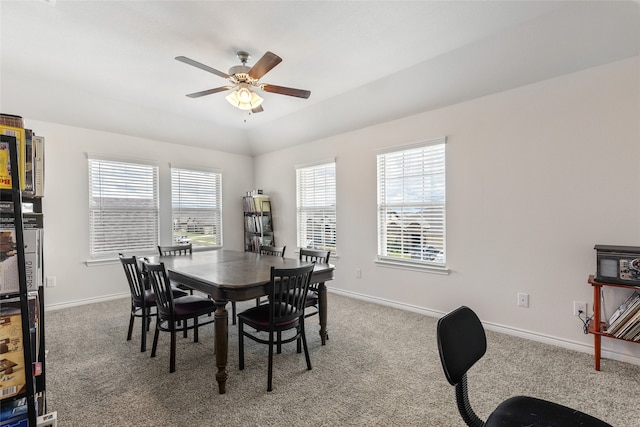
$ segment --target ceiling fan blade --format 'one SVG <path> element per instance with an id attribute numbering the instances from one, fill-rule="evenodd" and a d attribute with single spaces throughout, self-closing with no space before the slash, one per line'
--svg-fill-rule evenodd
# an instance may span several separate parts
<path id="1" fill-rule="evenodd" d="M 311 92 L 307 90 L 296 89 L 287 87 L 278 86 L 276 85 L 265 84 L 261 86 L 264 91 L 274 93 L 291 96 L 308 99 L 311 93 Z"/>
<path id="2" fill-rule="evenodd" d="M 216 93 L 231 89 L 234 87 L 232 86 L 222 86 L 224 87 L 220 87 L 216 88 L 188 94 L 185 96 L 192 98 L 196 98 Z"/>
<path id="3" fill-rule="evenodd" d="M 175 58 L 175 59 L 181 62 L 188 64 L 219 76 L 227 79 L 230 77 L 228 74 L 203 64 L 191 59 L 184 56 L 179 56 Z"/>
<path id="4" fill-rule="evenodd" d="M 252 113 L 258 113 L 264 111 L 263 107 L 261 106 L 263 105 L 259 105 L 259 106 L 252 109 L 251 110 Z"/>
<path id="5" fill-rule="evenodd" d="M 252 78 L 258 80 L 277 65 L 283 60 L 277 54 L 267 51 L 258 61 L 248 72 L 248 75 Z"/>

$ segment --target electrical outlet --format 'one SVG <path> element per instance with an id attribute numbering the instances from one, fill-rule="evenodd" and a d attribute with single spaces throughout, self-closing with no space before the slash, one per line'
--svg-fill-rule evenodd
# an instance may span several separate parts
<path id="1" fill-rule="evenodd" d="M 525 293 L 518 293 L 517 296 L 517 305 L 520 307 L 528 308 L 529 306 L 529 294 Z"/>
<path id="2" fill-rule="evenodd" d="M 55 287 L 56 285 L 56 277 L 54 276 L 47 276 L 45 282 L 46 287 Z"/>
<path id="3" fill-rule="evenodd" d="M 582 311 L 582 313 L 586 318 L 587 316 L 587 304 L 586 302 L 574 301 L 573 304 L 573 316 L 578 316 Z"/>
<path id="4" fill-rule="evenodd" d="M 356 278 L 361 278 L 361 270 L 360 268 L 356 268 Z"/>

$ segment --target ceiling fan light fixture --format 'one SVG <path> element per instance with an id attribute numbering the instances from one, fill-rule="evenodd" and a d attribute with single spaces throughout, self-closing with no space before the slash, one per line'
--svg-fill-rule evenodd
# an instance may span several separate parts
<path id="1" fill-rule="evenodd" d="M 245 88 L 242 88 L 237 91 L 237 96 L 240 102 L 245 103 L 250 103 L 252 99 L 252 93 L 249 89 Z"/>
<path id="2" fill-rule="evenodd" d="M 257 88 L 267 92 L 307 99 L 310 95 L 311 91 L 269 84 L 260 83 L 260 79 L 268 72 L 281 62 L 282 58 L 271 52 L 267 52 L 251 67 L 246 65 L 249 55 L 246 51 L 238 51 L 237 55 L 242 65 L 230 67 L 228 74 L 181 55 L 174 58 L 179 61 L 216 75 L 229 81 L 232 85 L 218 87 L 185 95 L 191 98 L 196 98 L 224 91 L 232 90 L 226 98 L 229 103 L 238 109 L 255 112 L 263 111 L 261 105 L 264 100 L 251 89 Z"/>
<path id="3" fill-rule="evenodd" d="M 263 100 L 261 97 L 244 85 L 241 85 L 239 88 L 231 92 L 226 98 L 229 103 L 233 106 L 242 110 L 250 110 L 259 106 L 262 104 Z"/>

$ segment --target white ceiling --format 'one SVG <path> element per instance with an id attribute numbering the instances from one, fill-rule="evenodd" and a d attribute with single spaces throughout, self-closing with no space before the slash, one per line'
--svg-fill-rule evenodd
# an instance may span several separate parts
<path id="1" fill-rule="evenodd" d="M 408 1 L 43 1 L 0 1 L 0 111 L 39 120 L 245 154 L 256 155 L 382 122 L 640 54 L 640 6 L 637 1 Z M 250 66 L 268 50 L 280 55 L 284 61 L 262 78 L 260 82 L 311 90 L 309 100 L 263 92 L 265 112 L 249 115 L 228 105 L 222 92 L 193 100 L 184 94 L 226 85 L 225 79 L 174 60 L 180 54 L 225 72 L 238 63 L 235 52 L 246 49 L 251 55 Z"/>

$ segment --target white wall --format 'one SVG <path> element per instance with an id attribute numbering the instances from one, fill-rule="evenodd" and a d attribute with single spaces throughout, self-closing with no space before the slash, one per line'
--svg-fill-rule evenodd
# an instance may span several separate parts
<path id="1" fill-rule="evenodd" d="M 112 264 L 88 267 L 84 262 L 90 259 L 88 235 L 88 165 L 86 153 L 109 155 L 157 162 L 160 170 L 161 217 L 170 218 L 171 212 L 170 199 L 163 195 L 170 195 L 170 162 L 185 166 L 216 168 L 222 171 L 224 245 L 228 248 L 242 250 L 243 246 L 241 202 L 241 196 L 253 186 L 253 158 L 120 135 L 41 122 L 25 118 L 25 126 L 45 137 L 45 196 L 43 200 L 44 219 L 45 223 L 44 268 L 46 276 L 56 276 L 57 287 L 45 288 L 46 307 L 63 306 L 130 294 L 121 265 L 117 260 Z M 171 220 L 161 223 L 160 243 L 169 244 L 171 240 Z"/>
<path id="2" fill-rule="evenodd" d="M 581 322 L 572 315 L 573 300 L 592 302 L 592 289 L 587 283 L 587 276 L 595 272 L 595 244 L 640 245 L 640 61 L 637 57 L 418 115 L 261 156 L 255 159 L 256 183 L 272 196 L 277 244 L 296 247 L 295 184 L 295 165 L 336 157 L 338 202 L 337 224 L 339 261 L 332 288 L 437 315 L 466 303 L 495 328 L 585 351 L 591 351 L 592 335 L 583 335 Z M 447 262 L 451 272 L 448 276 L 382 267 L 373 263 L 377 253 L 376 222 L 376 150 L 440 137 L 447 136 Z M 605 339 L 603 355 L 640 363 L 640 346 Z M 530 308 L 516 307 L 516 292 L 530 293 Z M 355 268 L 362 268 L 362 279 L 355 278 Z"/>
<path id="3" fill-rule="evenodd" d="M 414 116 L 257 157 L 247 157 L 25 119 L 25 125 L 46 138 L 45 239 L 45 275 L 57 277 L 57 287 L 45 289 L 47 307 L 59 307 L 128 294 L 120 264 L 86 267 L 88 256 L 88 196 L 86 152 L 154 160 L 160 165 L 162 193 L 169 192 L 169 162 L 222 169 L 223 175 L 224 247 L 242 250 L 241 194 L 252 188 L 262 188 L 272 196 L 277 243 L 288 245 L 288 256 L 295 256 L 295 165 L 336 157 L 338 178 L 338 251 L 336 279 L 329 284 L 336 290 L 437 316 L 463 303 L 473 307 L 490 327 L 590 352 L 593 338 L 583 334 L 580 322 L 572 314 L 572 301 L 588 301 L 591 308 L 592 291 L 585 279 L 595 271 L 594 244 L 640 245 L 640 57 L 626 60 Z M 447 222 L 448 276 L 381 267 L 373 263 L 377 253 L 375 150 L 435 138 L 447 135 Z M 604 356 L 640 363 L 640 346 L 604 339 Z M 516 307 L 516 292 L 530 293 L 530 309 Z M 168 225 L 160 236 L 163 243 L 171 239 Z M 162 213 L 169 215 L 169 201 L 163 198 Z M 355 279 L 355 268 L 362 268 L 362 278 Z M 621 298 L 607 290 L 607 298 Z"/>

